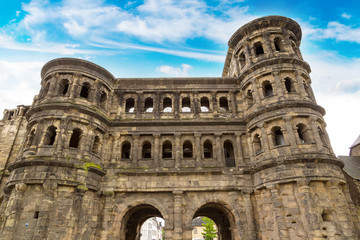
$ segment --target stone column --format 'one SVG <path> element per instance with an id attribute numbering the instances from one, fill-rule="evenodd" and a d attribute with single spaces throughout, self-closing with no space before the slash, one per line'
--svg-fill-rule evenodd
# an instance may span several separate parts
<path id="1" fill-rule="evenodd" d="M 244 166 L 246 165 L 244 161 L 242 148 L 241 139 L 241 133 L 239 132 L 235 132 L 236 148 L 235 147 L 236 155 L 236 166 Z"/>
<path id="2" fill-rule="evenodd" d="M 161 93 L 157 92 L 154 99 L 154 108 L 155 118 L 158 119 L 159 119 L 160 115 L 160 104 L 161 100 L 160 98 L 160 94 Z"/>
<path id="3" fill-rule="evenodd" d="M 55 143 L 54 143 L 56 151 L 55 150 L 55 155 L 60 156 L 63 148 L 63 144 L 62 133 L 64 130 L 62 130 L 59 128 L 57 128 L 56 131 L 56 136 Z M 60 126 L 61 128 L 61 125 Z"/>
<path id="4" fill-rule="evenodd" d="M 133 135 L 133 140 L 134 138 L 133 142 L 132 153 L 132 167 L 137 167 L 138 161 L 139 151 L 141 154 L 141 150 L 139 148 L 139 140 L 140 136 L 138 135 Z"/>
<path id="5" fill-rule="evenodd" d="M 144 112 L 143 99 L 143 91 L 138 91 L 136 92 L 137 96 L 136 103 L 134 107 L 135 107 L 136 117 L 136 118 L 140 118 L 140 115 Z"/>
<path id="6" fill-rule="evenodd" d="M 195 135 L 195 144 L 196 160 L 196 166 L 197 168 L 201 168 L 202 166 L 201 158 L 202 154 L 201 147 L 201 140 L 200 142 L 201 133 L 197 133 L 193 134 Z"/>
<path id="7" fill-rule="evenodd" d="M 81 75 L 79 74 L 74 74 L 73 76 L 73 80 L 70 91 L 70 99 L 75 99 L 78 95 L 78 86 Z"/>
<path id="8" fill-rule="evenodd" d="M 271 43 L 270 36 L 269 32 L 265 32 L 264 34 L 263 32 L 263 36 L 262 34 L 264 41 L 265 39 L 265 47 L 266 45 L 265 54 L 266 52 L 268 57 L 273 57 L 274 55 Z"/>
<path id="9" fill-rule="evenodd" d="M 304 87 L 303 80 L 301 78 L 299 71 L 295 71 L 296 84 L 298 92 L 299 92 L 301 100 L 302 99 L 306 99 L 307 94 L 306 93 Z"/>
<path id="10" fill-rule="evenodd" d="M 195 92 L 194 95 L 193 102 L 192 100 L 193 104 L 193 111 L 196 118 L 200 117 L 199 116 L 199 112 L 200 106 L 198 96 L 198 92 Z"/>
<path id="11" fill-rule="evenodd" d="M 261 135 L 262 135 L 260 139 L 261 140 L 263 141 L 261 141 L 262 147 L 264 152 L 268 152 L 270 151 L 270 147 L 268 139 L 267 131 L 266 130 L 267 124 L 263 123 L 262 123 L 257 127 L 259 127 L 261 131 Z"/>
<path id="12" fill-rule="evenodd" d="M 180 143 L 181 139 L 181 134 L 179 133 L 175 133 L 175 166 L 176 168 L 180 168 L 181 166 L 181 141 Z"/>
<path id="13" fill-rule="evenodd" d="M 311 134 L 315 141 L 316 147 L 317 151 L 318 150 L 322 149 L 323 145 L 322 140 L 321 142 L 320 136 L 318 132 L 317 126 L 316 122 L 317 118 L 313 116 L 311 116 L 310 119 L 310 125 L 312 133 L 313 134 Z"/>
<path id="14" fill-rule="evenodd" d="M 256 104 L 260 104 L 261 106 L 261 101 L 260 92 L 262 88 L 261 86 L 260 89 L 257 85 L 256 81 L 255 80 L 251 80 L 251 84 L 253 89 L 253 93 L 252 91 L 253 95 L 254 103 Z"/>
<path id="15" fill-rule="evenodd" d="M 58 85 L 59 78 L 59 74 L 55 74 L 54 76 L 53 74 L 50 80 L 49 79 L 50 83 L 50 84 L 47 96 L 49 96 L 48 100 L 49 99 L 50 99 L 55 96 L 56 96 L 56 91 L 59 84 Z"/>
<path id="16" fill-rule="evenodd" d="M 302 220 L 303 218 L 302 224 L 304 228 L 307 239 L 312 239 L 315 237 L 314 232 L 315 229 L 319 229 L 319 221 L 314 214 L 316 214 L 311 205 L 312 200 L 310 194 L 310 182 L 311 181 L 303 179 L 305 180 L 301 180 L 297 181 L 298 193 L 296 196 L 298 204 L 299 204 L 300 214 L 299 214 Z M 295 193 L 297 192 L 296 190 Z"/>
<path id="17" fill-rule="evenodd" d="M 215 139 L 216 137 L 215 143 L 216 141 L 216 147 L 217 151 L 216 152 L 217 156 L 216 157 L 218 162 L 218 166 L 221 167 L 225 166 L 224 162 L 222 158 L 223 154 L 221 153 L 223 152 L 222 149 L 223 149 L 221 145 L 221 139 L 220 139 L 222 134 L 220 133 L 215 133 Z"/>
<path id="18" fill-rule="evenodd" d="M 159 167 L 159 156 L 160 140 L 160 134 L 156 133 L 154 135 L 153 133 L 154 139 L 154 155 L 153 157 L 154 161 L 154 165 L 155 167 Z"/>
<path id="19" fill-rule="evenodd" d="M 244 206 L 245 208 L 247 224 L 247 239 L 256 239 L 256 234 L 254 220 L 253 207 L 251 201 L 251 195 L 250 197 L 251 192 L 247 191 L 242 191 L 243 195 Z"/>
<path id="20" fill-rule="evenodd" d="M 247 57 L 249 64 L 252 64 L 253 62 L 253 56 L 251 52 L 250 47 L 249 48 L 250 42 L 248 41 L 246 41 L 244 45 L 245 47 L 245 52 L 246 52 L 245 56 Z M 245 65 L 247 64 L 246 62 Z"/>
<path id="21" fill-rule="evenodd" d="M 182 199 L 183 191 L 175 190 L 174 192 L 173 190 L 174 202 L 174 234 L 173 239 L 176 240 L 182 240 Z"/>
<path id="22" fill-rule="evenodd" d="M 213 104 L 212 103 L 213 107 L 212 105 L 213 109 L 213 116 L 216 116 L 218 113 L 218 105 L 216 95 L 216 91 L 212 91 L 211 94 L 212 98 L 211 100 Z"/>
<path id="23" fill-rule="evenodd" d="M 246 134 L 246 138 L 248 146 L 250 158 L 253 161 L 256 159 L 254 158 L 256 154 L 254 151 L 253 145 L 251 137 L 251 135 L 248 131 Z"/>
<path id="24" fill-rule="evenodd" d="M 293 118 L 290 116 L 284 116 L 283 119 L 285 123 L 286 127 L 287 134 L 289 143 L 293 153 L 298 153 L 299 151 L 299 149 L 297 145 L 296 136 L 290 120 Z M 286 138 L 285 134 L 284 133 L 284 138 Z"/>
<path id="25" fill-rule="evenodd" d="M 174 112 L 173 110 L 175 118 L 179 118 L 179 109 L 181 108 L 180 99 L 180 92 L 178 91 L 174 93 L 174 97 L 173 104 Z"/>
<path id="26" fill-rule="evenodd" d="M 283 88 L 284 90 L 282 79 L 281 80 L 279 74 L 281 73 L 278 71 L 273 71 L 272 74 L 273 77 L 275 82 L 276 92 L 279 97 L 279 100 L 283 100 L 285 99 L 284 94 Z"/>

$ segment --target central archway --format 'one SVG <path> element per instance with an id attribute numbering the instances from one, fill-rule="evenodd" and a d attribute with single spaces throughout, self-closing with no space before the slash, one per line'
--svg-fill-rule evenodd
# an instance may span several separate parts
<path id="1" fill-rule="evenodd" d="M 163 218 L 163 217 L 159 210 L 154 207 L 154 206 L 147 204 L 142 204 L 132 208 L 128 211 L 124 217 L 123 225 L 123 229 L 122 233 L 124 234 L 125 238 L 125 240 L 139 240 L 140 238 L 140 232 L 142 224 L 148 219 L 152 217 L 156 217 Z"/>
<path id="2" fill-rule="evenodd" d="M 195 213 L 193 217 L 193 219 L 202 216 L 207 217 L 214 221 L 217 227 L 218 231 L 218 240 L 233 240 L 231 229 L 232 222 L 234 221 L 234 218 L 230 211 L 226 208 L 216 203 L 208 203 L 199 208 Z"/>

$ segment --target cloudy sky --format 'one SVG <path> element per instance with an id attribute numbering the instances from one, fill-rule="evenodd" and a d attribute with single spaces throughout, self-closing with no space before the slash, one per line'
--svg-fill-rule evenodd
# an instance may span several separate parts
<path id="1" fill-rule="evenodd" d="M 325 108 L 327 112 L 325 119 L 334 150 L 337 155 L 347 155 L 349 147 L 360 133 L 359 115 L 360 91 L 360 1 L 305 0 L 299 1 L 279 0 L 275 1 L 263 0 L 213 0 L 209 1 L 197 0 L 136 0 L 132 1 L 102 0 L 54 0 L 10 1 L 0 0 L 0 113 L 6 108 L 13 108 L 20 104 L 31 104 L 33 96 L 40 90 L 40 71 L 42 66 L 51 59 L 62 57 L 70 57 L 86 59 L 100 65 L 108 70 L 116 77 L 216 77 L 221 75 L 229 37 L 242 25 L 256 18 L 268 15 L 283 15 L 294 19 L 302 26 L 303 34 L 301 49 L 304 58 L 312 67 L 312 84 L 318 103 Z"/>

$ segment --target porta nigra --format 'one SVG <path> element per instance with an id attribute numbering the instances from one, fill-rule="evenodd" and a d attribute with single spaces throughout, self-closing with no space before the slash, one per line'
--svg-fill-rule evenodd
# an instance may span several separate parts
<path id="1" fill-rule="evenodd" d="M 192 219 L 204 215 L 215 221 L 220 240 L 349 239 L 358 239 L 360 227 L 359 220 L 360 208 L 352 200 L 347 182 L 342 171 L 344 163 L 334 156 L 323 117 L 325 110 L 317 104 L 311 86 L 310 67 L 303 59 L 299 48 L 302 35 L 300 27 L 294 20 L 279 16 L 269 16 L 257 19 L 241 27 L 230 38 L 222 77 L 200 78 L 116 78 L 106 69 L 85 60 L 68 58 L 55 59 L 45 64 L 41 72 L 41 89 L 31 106 L 19 106 L 15 109 L 6 110 L 0 124 L 0 166 L 1 170 L 0 217 L 0 239 L 28 240 L 32 239 L 139 240 L 141 224 L 151 216 L 165 219 L 165 240 L 190 240 L 192 236 Z"/>

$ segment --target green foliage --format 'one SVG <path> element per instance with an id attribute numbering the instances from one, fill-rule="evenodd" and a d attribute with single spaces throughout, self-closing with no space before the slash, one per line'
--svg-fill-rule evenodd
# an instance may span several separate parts
<path id="1" fill-rule="evenodd" d="M 205 240 L 212 240 L 217 237 L 217 231 L 215 229 L 215 225 L 213 221 L 209 218 L 205 217 L 201 217 L 201 218 L 204 223 L 202 224 L 204 227 L 204 232 L 203 230 L 202 234 Z"/>

